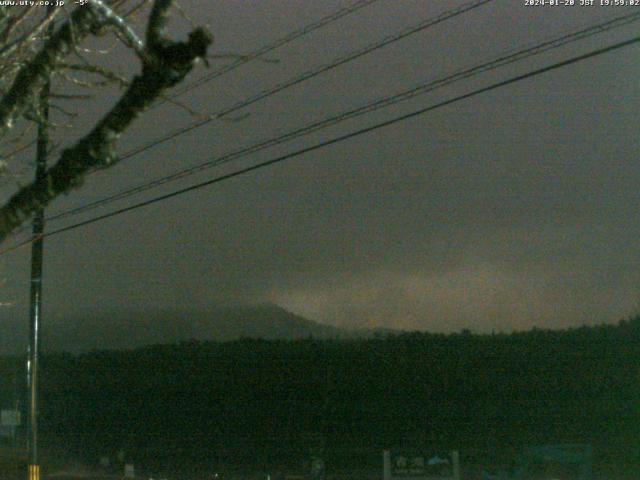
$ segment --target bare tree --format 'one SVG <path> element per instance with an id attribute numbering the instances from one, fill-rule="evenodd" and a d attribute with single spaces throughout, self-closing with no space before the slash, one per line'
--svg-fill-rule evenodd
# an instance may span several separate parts
<path id="1" fill-rule="evenodd" d="M 61 5 L 47 9 L 37 2 L 34 6 L 0 6 L 0 139 L 5 148 L 2 161 L 5 166 L 13 160 L 13 154 L 28 145 L 30 126 L 49 121 L 40 114 L 39 97 L 44 86 L 54 78 L 95 86 L 111 82 L 119 83 L 123 89 L 119 97 L 87 134 L 74 141 L 60 152 L 56 160 L 43 177 L 19 189 L 0 209 L 0 242 L 4 241 L 11 232 L 32 216 L 36 210 L 45 206 L 58 196 L 80 186 L 87 173 L 98 168 L 108 168 L 118 161 L 116 146 L 119 138 L 137 117 L 168 90 L 183 80 L 199 59 L 204 59 L 212 40 L 210 33 L 202 27 L 191 30 L 186 41 L 171 41 L 166 31 L 173 0 L 142 0 L 136 3 L 126 0 L 85 0 L 71 12 Z M 92 38 L 111 36 L 126 46 L 139 62 L 140 72 L 128 81 L 110 70 L 85 58 L 82 45 Z M 131 20 L 135 14 L 144 21 L 146 33 L 142 39 L 137 35 Z M 75 101 L 83 96 L 62 93 L 52 97 Z M 70 118 L 74 114 L 60 108 Z M 15 144 L 14 150 L 5 147 Z"/>

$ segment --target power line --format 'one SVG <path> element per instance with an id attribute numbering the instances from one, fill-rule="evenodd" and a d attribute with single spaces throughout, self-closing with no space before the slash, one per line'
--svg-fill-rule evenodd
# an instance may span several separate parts
<path id="1" fill-rule="evenodd" d="M 121 161 L 137 155 L 149 149 L 201 127 L 211 122 L 277 93 L 297 84 L 301 83 L 325 72 L 347 63 L 407 37 L 455 17 L 475 9 L 494 0 L 477 0 L 446 11 L 434 17 L 428 18 L 395 34 L 390 35 L 361 49 L 338 58 L 328 64 L 320 66 L 306 72 L 299 76 L 284 82 L 240 102 L 230 107 L 220 111 L 208 118 L 199 121 L 170 133 L 126 152 L 120 157 Z M 19 234 L 23 229 L 19 229 L 14 234 Z M 60 218 L 60 214 L 55 218 Z"/>
<path id="2" fill-rule="evenodd" d="M 297 30 L 292 32 L 270 44 L 265 45 L 250 54 L 243 56 L 228 64 L 202 77 L 191 84 L 177 91 L 170 98 L 175 98 L 205 83 L 209 82 L 234 70 L 291 42 L 316 30 L 332 23 L 380 0 L 359 0 L 351 5 L 347 6 Z"/>
<path id="3" fill-rule="evenodd" d="M 492 84 L 465 94 L 457 96 L 406 114 L 333 138 L 257 164 L 234 171 L 194 185 L 135 204 L 71 225 L 44 234 L 40 238 L 52 236 L 69 231 L 153 204 L 205 187 L 225 181 L 290 159 L 368 133 L 372 132 L 470 98 L 555 70 L 577 63 L 584 60 L 627 47 L 640 42 L 640 35 L 631 39 L 602 48 L 519 75 Z M 0 252 L 0 256 L 5 254 L 15 249 L 33 242 L 37 238 L 31 238 Z"/>
<path id="4" fill-rule="evenodd" d="M 533 46 L 503 54 L 493 60 L 468 68 L 460 70 L 445 77 L 421 84 L 410 89 L 380 99 L 365 105 L 307 125 L 295 130 L 209 160 L 201 164 L 181 170 L 172 174 L 125 190 L 110 196 L 48 217 L 47 222 L 76 215 L 168 183 L 249 155 L 262 150 L 323 129 L 337 124 L 441 88 L 456 82 L 548 51 L 585 38 L 640 20 L 640 11 L 611 19 Z"/>
<path id="5" fill-rule="evenodd" d="M 126 152 L 121 156 L 121 160 L 130 158 L 165 142 L 208 124 L 213 121 L 221 118 L 242 109 L 291 87 L 297 85 L 315 77 L 366 55 L 445 21 L 470 11 L 494 0 L 476 0 L 445 12 L 435 17 L 429 18 L 398 33 L 386 37 L 361 49 L 338 58 L 328 64 L 319 66 L 291 79 L 260 92 L 227 108 L 221 110 L 202 120 L 195 122 L 188 126 L 179 129 Z"/>

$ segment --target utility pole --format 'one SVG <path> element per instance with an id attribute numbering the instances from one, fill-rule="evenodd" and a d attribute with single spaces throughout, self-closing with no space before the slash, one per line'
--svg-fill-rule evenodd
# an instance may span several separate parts
<path id="1" fill-rule="evenodd" d="M 39 207 L 34 214 L 33 221 L 33 238 L 31 254 L 30 317 L 29 339 L 27 369 L 28 395 L 28 431 L 27 435 L 28 453 L 28 480 L 40 480 L 40 468 L 38 456 L 38 389 L 39 355 L 41 326 L 42 282 L 44 215 L 44 207 Z M 40 93 L 38 101 L 39 119 L 37 135 L 36 172 L 35 176 L 36 182 L 42 179 L 46 174 L 47 153 L 49 142 L 49 133 L 48 128 L 50 81 L 46 81 Z M 47 39 L 52 32 L 53 22 L 51 22 L 47 32 Z M 47 14 L 51 14 L 55 7 L 49 6 Z"/>

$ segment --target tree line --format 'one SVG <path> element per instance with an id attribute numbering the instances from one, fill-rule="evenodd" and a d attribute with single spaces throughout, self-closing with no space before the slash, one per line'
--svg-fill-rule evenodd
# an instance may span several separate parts
<path id="1" fill-rule="evenodd" d="M 401 447 L 444 450 L 459 449 L 466 463 L 504 462 L 523 446 L 553 443 L 589 443 L 594 446 L 597 464 L 639 468 L 640 413 L 639 409 L 640 317 L 613 324 L 559 331 L 539 330 L 508 334 L 476 335 L 466 331 L 454 334 L 404 333 L 368 339 L 271 341 L 248 339 L 222 343 L 193 341 L 122 351 L 99 351 L 77 355 L 61 353 L 45 355 L 42 363 L 40 431 L 43 445 L 64 445 L 69 453 L 90 462 L 122 450 L 132 462 L 166 471 L 187 466 L 206 470 L 238 467 L 259 470 L 299 470 L 310 455 L 323 455 L 330 472 L 380 468 L 382 448 Z M 23 369 L 21 359 L 5 357 L 0 360 L 3 405 L 10 404 Z"/>

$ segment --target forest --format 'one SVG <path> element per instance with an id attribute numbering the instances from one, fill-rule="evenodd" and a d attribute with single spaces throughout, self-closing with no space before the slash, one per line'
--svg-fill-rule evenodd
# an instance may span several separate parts
<path id="1" fill-rule="evenodd" d="M 640 462 L 640 383 L 640 316 L 612 324 L 564 330 L 534 330 L 507 334 L 474 334 L 468 331 L 452 334 L 410 333 L 384 334 L 368 339 L 239 340 L 228 342 L 186 342 L 119 351 L 96 351 L 84 354 L 52 353 L 42 358 L 40 432 L 43 452 L 64 449 L 64 455 L 96 465 L 101 455 L 113 458 L 122 451 L 127 460 L 152 471 L 170 472 L 186 468 L 196 471 L 302 471 L 310 454 L 325 458 L 327 472 L 380 471 L 382 449 L 399 447 L 459 451 L 464 465 L 504 464 L 525 446 L 564 443 L 587 443 L 593 445 L 595 467 L 637 472 Z M 17 399 L 23 403 L 23 358 L 3 357 L 0 361 L 2 406 L 7 409 Z"/>

